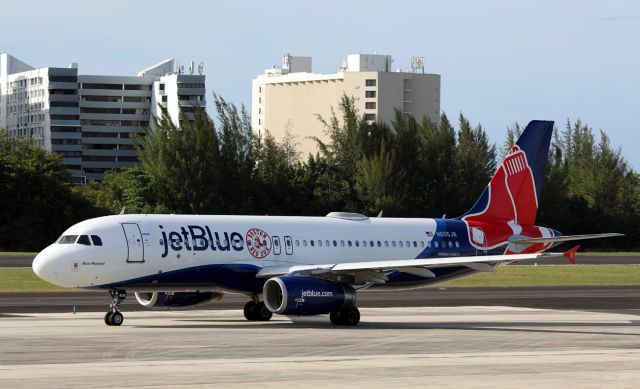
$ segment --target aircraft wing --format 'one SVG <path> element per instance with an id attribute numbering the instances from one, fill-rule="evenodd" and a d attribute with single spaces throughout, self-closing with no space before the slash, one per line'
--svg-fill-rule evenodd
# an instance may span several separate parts
<path id="1" fill-rule="evenodd" d="M 468 267 L 478 271 L 495 271 L 495 264 L 530 259 L 542 259 L 562 256 L 562 253 L 536 253 L 528 254 L 483 255 L 479 256 L 422 258 L 423 259 L 407 259 L 372 261 L 361 261 L 333 264 L 302 265 L 265 267 L 257 273 L 257 278 L 267 278 L 289 274 L 310 275 L 332 273 L 379 272 L 402 271 L 427 277 L 434 276 L 428 269 L 433 268 L 459 265 Z"/>

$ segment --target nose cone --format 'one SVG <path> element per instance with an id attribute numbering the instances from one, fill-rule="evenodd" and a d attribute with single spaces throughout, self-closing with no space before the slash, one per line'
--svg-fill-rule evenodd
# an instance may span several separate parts
<path id="1" fill-rule="evenodd" d="M 57 270 L 55 265 L 55 261 L 52 254 L 52 250 L 50 248 L 46 248 L 37 255 L 34 259 L 32 264 L 32 268 L 35 274 L 42 279 L 48 282 L 54 283 L 55 275 Z"/>

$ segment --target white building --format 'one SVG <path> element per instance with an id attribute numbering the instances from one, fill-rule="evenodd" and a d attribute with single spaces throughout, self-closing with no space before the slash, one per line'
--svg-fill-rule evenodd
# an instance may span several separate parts
<path id="1" fill-rule="evenodd" d="M 202 63 L 198 68 L 198 74 L 193 74 L 196 70 L 193 62 L 187 75 L 172 58 L 142 71 L 137 76 L 78 75 L 77 63 L 67 68 L 46 68 L 36 69 L 3 52 L 0 56 L 0 128 L 6 128 L 11 137 L 29 137 L 39 146 L 62 155 L 64 164 L 72 175 L 74 183 L 82 183 L 89 179 L 101 179 L 106 171 L 130 167 L 137 164 L 136 135 L 145 133 L 143 128 L 150 126 L 152 115 L 159 115 L 159 105 L 164 106 L 177 125 L 180 109 L 187 114 L 187 119 L 192 120 L 194 108 L 206 106 L 205 93 L 205 77 L 202 73 Z"/>
<path id="2" fill-rule="evenodd" d="M 283 58 L 282 68 L 268 69 L 252 81 L 252 129 L 260 131 L 267 130 L 278 139 L 284 138 L 287 132 L 294 135 L 303 154 L 316 152 L 316 143 L 309 137 L 317 137 L 326 141 L 323 124 L 318 120 L 318 116 L 329 119 L 332 108 L 337 111 L 343 94 L 353 98 L 356 107 L 366 120 L 389 122 L 394 118 L 395 108 L 414 116 L 420 121 L 424 116 L 435 122 L 439 121 L 440 110 L 440 74 L 424 74 L 424 59 L 417 57 L 412 58 L 412 69 L 392 71 L 392 59 L 390 55 L 367 54 L 350 54 L 335 74 L 320 74 L 312 72 L 312 59 L 308 57 L 297 57 L 286 54 Z"/>

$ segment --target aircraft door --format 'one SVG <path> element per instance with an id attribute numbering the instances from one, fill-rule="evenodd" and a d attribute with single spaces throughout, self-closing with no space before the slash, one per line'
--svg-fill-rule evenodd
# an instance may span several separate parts
<path id="1" fill-rule="evenodd" d="M 126 262 L 138 262 L 136 263 L 144 262 L 144 248 L 141 231 L 137 223 L 122 223 L 122 226 L 127 244 L 128 253 Z"/>
<path id="2" fill-rule="evenodd" d="M 273 251 L 274 255 L 280 255 L 281 253 L 281 245 L 279 236 L 273 236 Z"/>
<path id="3" fill-rule="evenodd" d="M 292 255 L 293 253 L 293 246 L 292 239 L 290 236 L 286 236 L 284 237 L 285 247 L 285 251 L 287 255 Z"/>

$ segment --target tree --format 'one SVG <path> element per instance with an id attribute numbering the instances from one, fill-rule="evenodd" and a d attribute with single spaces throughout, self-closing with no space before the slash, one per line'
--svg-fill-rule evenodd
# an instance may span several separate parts
<path id="1" fill-rule="evenodd" d="M 5 250 L 22 251 L 37 251 L 52 243 L 68 227 L 83 219 L 100 215 L 100 211 L 78 192 L 71 188 L 69 175 L 61 163 L 61 157 L 54 153 L 50 153 L 34 145 L 27 139 L 10 139 L 4 131 L 0 131 L 0 248 Z"/>
<path id="2" fill-rule="evenodd" d="M 145 136 L 139 138 L 138 154 L 144 170 L 150 181 L 151 188 L 158 207 L 169 212 L 196 214 L 214 212 L 221 207 L 216 195 L 220 190 L 220 169 L 219 139 L 213 123 L 203 109 L 196 109 L 193 122 L 188 119 L 183 111 L 180 115 L 180 127 L 174 123 L 165 109 L 161 107 L 161 116 L 153 119 L 154 127 L 145 129 Z"/>
<path id="3" fill-rule="evenodd" d="M 487 134 L 481 126 L 472 127 L 469 121 L 461 113 L 459 117 L 458 146 L 457 144 L 456 159 L 457 179 L 459 183 L 464 183 L 464 190 L 460 191 L 458 196 L 459 202 L 456 214 L 460 214 L 470 207 L 477 199 L 493 175 L 496 169 L 496 150 L 495 145 L 490 145 Z"/>

